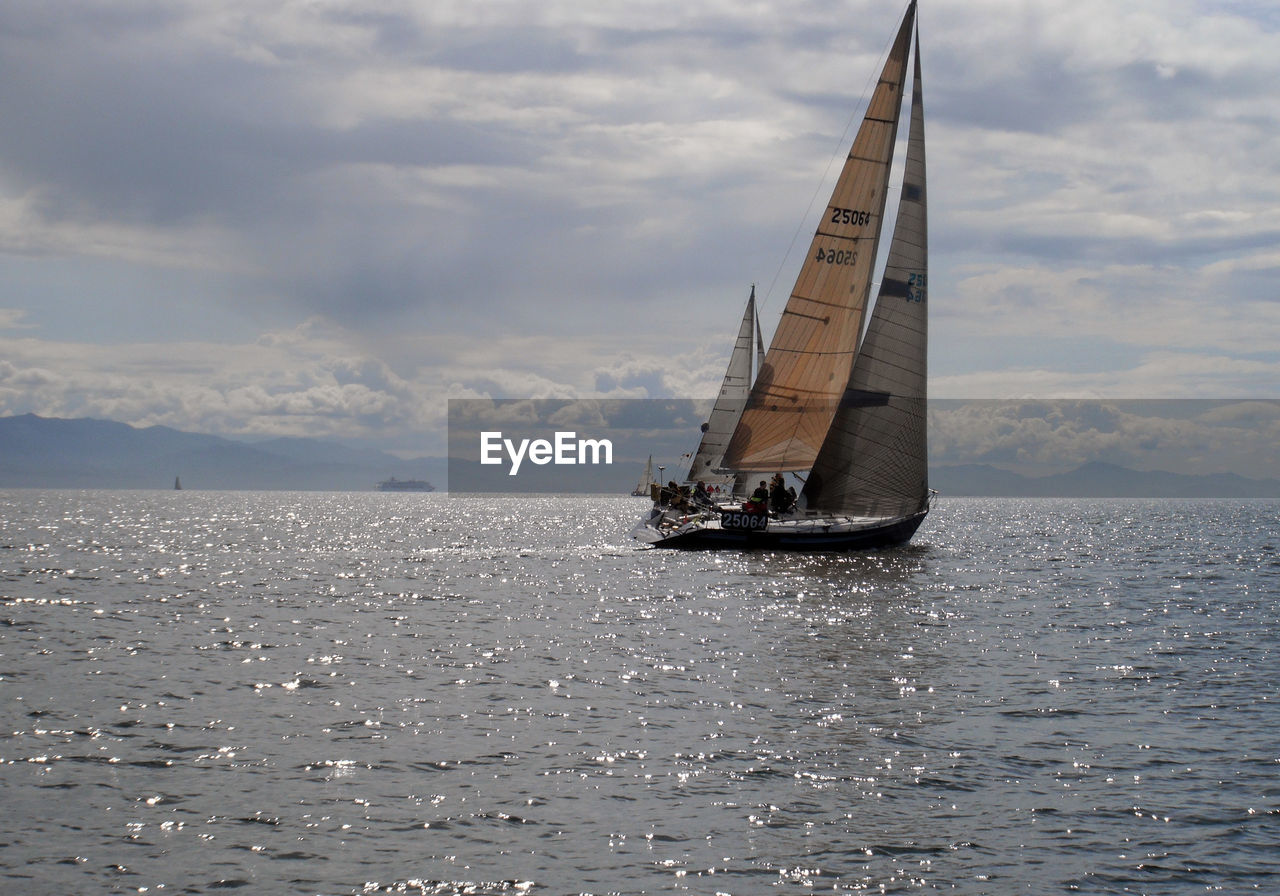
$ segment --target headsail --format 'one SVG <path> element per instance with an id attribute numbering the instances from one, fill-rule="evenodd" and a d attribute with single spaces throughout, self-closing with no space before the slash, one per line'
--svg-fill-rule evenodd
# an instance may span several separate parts
<path id="1" fill-rule="evenodd" d="M 716 472 L 722 465 L 725 450 L 742 414 L 753 379 L 753 335 L 758 327 L 755 310 L 755 290 L 753 284 L 726 372 L 719 392 L 688 473 L 687 481 L 696 482 L 700 480 L 727 484 L 734 477 Z"/>
<path id="2" fill-rule="evenodd" d="M 813 465 L 803 492 L 810 509 L 867 516 L 903 516 L 922 509 L 928 498 L 926 425 L 927 337 L 927 207 L 921 70 L 917 35 L 909 134 L 903 184 L 895 226 L 880 291 L 847 387 L 829 433 Z"/>
<path id="3" fill-rule="evenodd" d="M 859 130 L 817 231 L 725 456 L 724 465 L 742 473 L 810 469 L 825 438 L 849 378 L 869 296 L 901 106 L 915 7 L 913 2 L 906 13 Z"/>

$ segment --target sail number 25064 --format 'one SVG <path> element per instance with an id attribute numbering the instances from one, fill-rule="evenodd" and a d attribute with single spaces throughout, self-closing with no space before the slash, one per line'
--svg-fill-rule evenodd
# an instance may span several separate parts
<path id="1" fill-rule="evenodd" d="M 830 219 L 830 223 L 837 224 L 849 224 L 859 226 L 865 226 L 872 217 L 868 211 L 855 210 L 846 208 L 832 207 Z"/>

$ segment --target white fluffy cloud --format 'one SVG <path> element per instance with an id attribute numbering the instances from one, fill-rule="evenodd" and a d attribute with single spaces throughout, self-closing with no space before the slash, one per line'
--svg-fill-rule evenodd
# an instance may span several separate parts
<path id="1" fill-rule="evenodd" d="M 1259 478 L 1275 478 L 1280 471 L 1280 401 L 1162 400 L 1100 400 L 949 401 L 936 403 L 930 413 L 930 450 L 935 462 L 950 464 L 984 463 L 1036 473 L 1059 472 L 1092 461 L 1103 461 L 1133 468 L 1187 473 L 1234 472 Z"/>

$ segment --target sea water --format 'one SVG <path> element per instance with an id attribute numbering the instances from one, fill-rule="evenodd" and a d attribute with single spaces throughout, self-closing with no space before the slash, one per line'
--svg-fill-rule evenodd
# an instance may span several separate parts
<path id="1" fill-rule="evenodd" d="M 1280 893 L 1280 502 L 942 499 L 909 547 L 852 554 L 682 553 L 636 547 L 625 535 L 646 502 L 626 497 L 450 497 L 445 495 L 13 490 L 0 493 L 0 887 L 4 893 L 623 893 Z"/>

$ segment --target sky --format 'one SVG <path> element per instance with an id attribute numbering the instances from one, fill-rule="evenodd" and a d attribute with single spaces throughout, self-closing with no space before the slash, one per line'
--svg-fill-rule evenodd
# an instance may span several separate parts
<path id="1" fill-rule="evenodd" d="M 596 0 L 304 0 L 21 0 L 0 5 L 0 415 L 87 416 L 241 437 L 302 435 L 358 441 L 409 456 L 442 453 L 449 397 L 703 397 L 715 394 L 748 291 L 755 283 L 771 331 L 905 4 L 856 0 Z M 920 9 L 930 197 L 930 396 L 952 398 L 1279 398 L 1280 378 L 1280 6 L 1246 0 L 922 1 Z"/>

